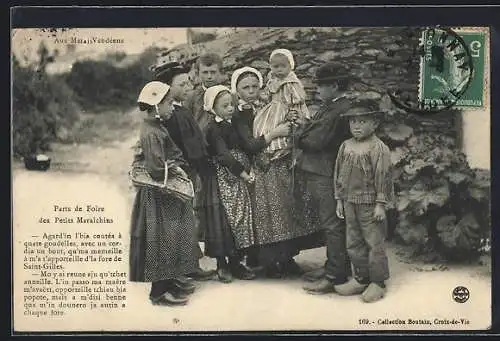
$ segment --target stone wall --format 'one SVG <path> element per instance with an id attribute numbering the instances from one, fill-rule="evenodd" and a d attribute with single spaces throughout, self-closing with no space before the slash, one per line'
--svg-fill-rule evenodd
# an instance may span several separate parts
<path id="1" fill-rule="evenodd" d="M 398 89 L 408 93 L 411 98 L 415 99 L 417 95 L 419 70 L 418 37 L 406 28 L 241 28 L 230 33 L 222 35 L 216 40 L 193 46 L 180 46 L 170 52 L 174 56 L 184 55 L 192 57 L 206 51 L 216 52 L 224 58 L 224 73 L 228 85 L 232 71 L 243 66 L 251 66 L 257 68 L 266 76 L 269 71 L 269 55 L 275 48 L 287 48 L 294 54 L 296 63 L 296 73 L 303 83 L 308 94 L 308 104 L 313 112 L 319 104 L 313 81 L 314 74 L 318 67 L 327 61 L 337 61 L 348 67 L 352 75 L 350 88 L 360 97 L 380 99 L 386 107 L 390 104 L 386 92 Z M 456 137 L 456 115 L 445 114 L 429 117 L 408 115 L 408 121 L 417 130 L 440 132 Z"/>

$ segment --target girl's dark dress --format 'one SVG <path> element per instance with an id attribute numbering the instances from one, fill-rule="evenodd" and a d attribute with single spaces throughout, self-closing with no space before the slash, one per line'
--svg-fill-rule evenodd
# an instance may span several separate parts
<path id="1" fill-rule="evenodd" d="M 220 197 L 217 180 L 217 171 L 216 164 L 210 155 L 206 138 L 194 119 L 192 114 L 185 107 L 175 106 L 172 116 L 165 123 L 175 142 L 178 145 L 186 159 L 192 169 L 190 172 L 193 180 L 195 173 L 200 177 L 201 187 L 197 201 L 197 216 L 199 220 L 199 229 L 204 232 L 205 250 L 205 255 L 213 258 L 227 256 L 226 250 L 234 250 L 234 244 L 228 225 L 227 217 L 221 202 Z"/>
<path id="2" fill-rule="evenodd" d="M 232 118 L 232 124 L 237 134 L 239 147 L 246 155 L 251 164 L 254 165 L 254 157 L 265 148 L 268 144 L 263 136 L 255 138 L 253 135 L 253 122 L 255 114 L 255 109 L 249 105 L 245 107 L 238 106 Z M 255 188 L 253 184 L 248 186 L 251 198 L 252 207 L 252 211 L 255 212 Z M 255 247 L 252 251 L 253 262 L 255 265 Z"/>
<path id="3" fill-rule="evenodd" d="M 164 124 L 170 134 L 172 139 L 181 151 L 190 168 L 190 176 L 194 173 L 207 173 L 207 168 L 208 156 L 207 143 L 202 132 L 190 112 L 182 106 L 174 105 L 174 109 L 170 118 L 164 121 Z"/>
<path id="4" fill-rule="evenodd" d="M 278 260 L 284 260 L 298 254 L 299 250 L 304 249 L 319 247 L 324 245 L 324 239 L 322 234 L 311 234 L 297 237 L 290 241 L 284 241 L 276 243 L 264 245 L 255 245 L 249 253 L 249 257 L 246 263 L 253 266 L 262 265 L 266 265 Z M 263 136 L 257 137 L 253 137 L 253 122 L 255 115 L 255 110 L 251 108 L 244 109 L 240 107 L 233 117 L 233 124 L 239 136 L 241 148 L 247 153 L 253 163 L 256 156 L 266 148 L 268 144 Z M 255 189 L 252 185 L 250 189 L 252 200 L 253 210 L 256 211 L 255 199 Z M 293 221 L 300 225 L 302 217 L 297 214 L 293 210 Z M 279 248 L 281 252 L 274 252 Z M 282 257 L 275 257 L 277 253 Z"/>
<path id="5" fill-rule="evenodd" d="M 253 108 L 244 109 L 240 107 L 232 118 L 233 125 L 238 135 L 240 147 L 254 163 L 255 157 L 265 149 L 268 145 L 264 136 L 254 137 L 253 132 L 253 128 L 255 113 Z M 257 265 L 269 266 L 283 260 L 287 261 L 292 257 L 299 253 L 295 246 L 294 241 L 282 241 L 282 242 L 260 245 L 254 245 L 248 252 L 247 264 L 251 266 L 259 266 Z M 261 199 L 256 197 L 255 186 L 251 186 L 250 189 L 253 213 L 257 214 L 257 209 L 256 200 Z M 254 226 L 254 233 L 260 233 L 259 226 Z"/>
<path id="6" fill-rule="evenodd" d="M 225 256 L 235 255 L 235 250 L 240 250 L 245 249 L 254 244 L 253 222 L 251 202 L 250 194 L 246 182 L 239 176 L 243 171 L 250 172 L 250 162 L 247 156 L 239 147 L 239 139 L 236 131 L 230 122 L 224 121 L 217 122 L 213 121 L 207 125 L 206 135 L 210 153 L 216 162 L 216 168 L 217 180 L 220 197 L 227 219 L 229 230 L 224 226 L 219 227 L 217 230 L 207 231 L 207 237 L 211 237 L 210 247 L 225 253 L 219 256 L 227 255 Z M 223 240 L 217 240 L 219 235 L 223 236 Z M 234 250 L 228 247 L 233 243 Z M 231 236 L 227 236 L 228 232 Z"/>
<path id="7" fill-rule="evenodd" d="M 155 282 L 172 279 L 191 273 L 197 268 L 197 258 L 194 252 L 196 243 L 196 234 L 193 211 L 191 203 L 182 201 L 158 189 L 140 187 L 137 192 L 133 206 L 131 225 L 130 263 L 130 280 L 138 282 Z M 171 138 L 167 130 L 157 119 L 147 118 L 143 123 L 140 130 L 140 143 L 142 150 L 141 154 L 136 155 L 134 162 L 144 165 L 154 180 L 160 181 L 164 180 L 165 164 L 166 160 L 178 165 L 183 165 L 182 154 Z"/>
<path id="8" fill-rule="evenodd" d="M 253 131 L 254 109 L 250 107 L 248 108 L 238 108 L 232 118 L 232 123 L 238 135 L 240 148 L 246 153 L 248 157 L 252 159 L 256 154 L 260 152 L 268 145 L 263 135 L 256 138 L 253 135 Z"/>

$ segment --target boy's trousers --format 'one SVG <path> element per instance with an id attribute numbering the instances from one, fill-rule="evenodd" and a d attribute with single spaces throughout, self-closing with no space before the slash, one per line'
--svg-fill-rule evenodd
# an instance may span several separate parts
<path id="1" fill-rule="evenodd" d="M 351 267 L 346 248 L 346 226 L 343 220 L 339 219 L 336 215 L 336 202 L 334 197 L 333 184 L 333 178 L 309 172 L 304 172 L 306 181 L 306 189 L 313 198 L 313 202 L 317 203 L 318 207 L 318 215 L 320 226 L 325 232 L 327 251 L 327 260 L 325 264 L 325 277 L 336 284 L 343 284 L 351 274 Z"/>
<path id="2" fill-rule="evenodd" d="M 382 282 L 389 278 L 388 260 L 386 254 L 385 241 L 387 226 L 386 220 L 382 222 L 376 222 L 374 218 L 374 212 L 375 204 L 355 204 L 344 201 L 344 212 L 347 228 L 347 248 L 349 256 L 353 265 L 355 278 L 359 281 Z"/>

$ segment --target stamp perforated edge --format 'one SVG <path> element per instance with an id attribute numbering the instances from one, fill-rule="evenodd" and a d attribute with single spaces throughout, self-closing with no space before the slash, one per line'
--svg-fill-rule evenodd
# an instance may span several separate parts
<path id="1" fill-rule="evenodd" d="M 419 73 L 418 94 L 418 99 L 419 103 L 423 102 L 422 98 L 423 94 L 423 84 L 424 70 L 425 56 L 421 56 L 420 58 Z M 421 36 L 419 39 L 419 46 L 425 47 L 425 42 L 424 40 L 427 27 L 422 32 Z"/>
<path id="2" fill-rule="evenodd" d="M 458 33 L 462 32 L 466 33 L 471 32 L 479 32 L 485 34 L 484 58 L 483 83 L 483 105 L 480 107 L 466 107 L 457 105 L 456 107 L 462 110 L 473 111 L 477 111 L 490 110 L 490 58 L 490 28 L 485 26 L 483 27 L 454 27 L 450 28 L 455 32 Z"/>
<path id="3" fill-rule="evenodd" d="M 450 29 L 456 33 L 480 32 L 485 34 L 485 41 L 484 52 L 485 58 L 484 62 L 483 93 L 483 105 L 480 107 L 475 107 L 461 106 L 456 103 L 453 107 L 461 110 L 474 111 L 490 110 L 490 82 L 489 78 L 490 74 L 490 27 L 450 27 Z M 418 90 L 418 102 L 422 101 L 424 83 L 423 79 L 424 75 L 424 68 L 425 58 L 421 56 L 420 61 L 419 79 Z M 424 39 L 425 37 L 425 27 L 419 40 L 419 44 L 423 46 L 425 43 Z"/>

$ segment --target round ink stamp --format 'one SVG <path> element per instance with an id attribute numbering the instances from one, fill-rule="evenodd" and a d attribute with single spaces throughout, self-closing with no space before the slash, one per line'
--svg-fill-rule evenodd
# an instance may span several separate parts
<path id="1" fill-rule="evenodd" d="M 465 303 L 470 297 L 470 293 L 468 289 L 466 287 L 462 286 L 458 286 L 453 289 L 452 294 L 453 300 L 457 302 L 458 303 Z"/>
<path id="2" fill-rule="evenodd" d="M 387 93 L 396 107 L 414 114 L 430 114 L 442 112 L 452 108 L 461 107 L 467 104 L 479 106 L 484 105 L 484 83 L 481 78 L 484 74 L 484 50 L 486 45 L 485 38 L 480 32 L 459 31 L 444 27 L 419 28 L 408 31 L 411 36 L 419 35 L 419 44 L 414 50 L 412 63 L 418 59 L 419 67 L 419 74 L 416 94 L 411 91 L 399 89 Z"/>

